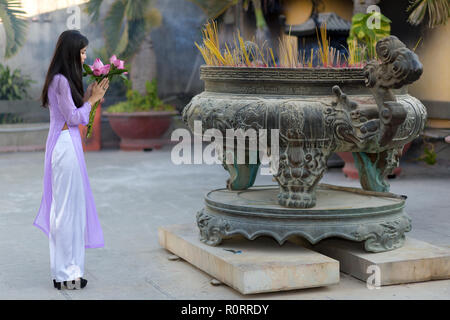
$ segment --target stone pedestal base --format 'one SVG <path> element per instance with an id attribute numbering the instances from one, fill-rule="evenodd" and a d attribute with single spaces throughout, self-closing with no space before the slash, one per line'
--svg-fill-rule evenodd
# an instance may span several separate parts
<path id="1" fill-rule="evenodd" d="M 396 249 L 402 246 L 405 238 L 404 233 L 411 230 L 410 218 L 403 212 L 405 201 L 401 196 L 387 193 L 365 191 L 360 189 L 325 185 L 319 185 L 316 192 L 317 200 L 316 206 L 310 209 L 288 208 L 279 205 L 277 199 L 279 190 L 278 186 L 258 186 L 243 190 L 235 190 L 219 189 L 209 192 L 205 197 L 205 207 L 197 213 L 197 224 L 201 235 L 200 240 L 209 245 L 219 245 L 223 239 L 239 234 L 251 240 L 263 235 L 272 237 L 282 244 L 290 237 L 295 235 L 307 239 L 310 243 L 315 244 L 326 238 L 337 237 L 360 242 L 364 242 L 365 250 L 373 252 L 380 252 Z"/>
<path id="2" fill-rule="evenodd" d="M 198 229 L 193 225 L 173 225 L 158 228 L 158 236 L 160 245 L 213 277 L 221 282 L 226 284 L 243 294 L 250 294 L 266 292 L 272 292 L 332 285 L 339 283 L 339 263 L 335 260 L 306 248 L 300 247 L 292 243 L 287 243 L 281 246 L 269 238 L 261 238 L 254 241 L 249 241 L 240 237 L 226 240 L 221 247 L 213 247 L 206 245 L 199 240 Z"/>
<path id="3" fill-rule="evenodd" d="M 311 248 L 334 259 L 339 260 L 341 271 L 349 274 L 363 281 L 367 281 L 368 277 L 372 276 L 372 280 L 375 280 L 375 269 L 379 269 L 380 285 L 388 285 L 444 279 L 450 279 L 450 248 L 440 247 L 421 241 L 410 238 L 406 238 L 404 246 L 394 251 L 378 253 L 369 253 L 365 252 L 360 244 L 354 243 L 346 240 L 334 239 L 325 240 Z"/>

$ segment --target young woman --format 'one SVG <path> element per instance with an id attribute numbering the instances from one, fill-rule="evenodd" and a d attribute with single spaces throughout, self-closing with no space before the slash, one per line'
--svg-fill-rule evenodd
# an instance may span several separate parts
<path id="1" fill-rule="evenodd" d="M 59 38 L 47 74 L 41 97 L 42 105 L 49 108 L 50 116 L 50 125 L 45 154 L 43 194 L 39 210 L 34 225 L 40 228 L 49 238 L 51 274 L 53 278 L 54 287 L 60 290 L 62 282 L 69 289 L 80 289 L 86 286 L 87 280 L 83 278 L 84 271 L 85 248 L 96 248 L 104 246 L 103 235 L 88 178 L 78 125 L 87 125 L 92 106 L 104 96 L 109 86 L 108 79 L 90 85 L 85 94 L 82 82 L 82 66 L 86 58 L 86 51 L 88 44 L 88 39 L 76 30 L 63 31 Z"/>

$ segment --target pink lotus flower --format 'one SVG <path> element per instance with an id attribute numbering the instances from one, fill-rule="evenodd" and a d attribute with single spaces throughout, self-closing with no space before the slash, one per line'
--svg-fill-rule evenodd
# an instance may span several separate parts
<path id="1" fill-rule="evenodd" d="M 104 65 L 103 65 L 102 61 L 98 58 L 97 58 L 92 66 L 90 66 L 95 76 L 106 75 L 109 73 L 110 69 L 110 64 Z"/>
<path id="2" fill-rule="evenodd" d="M 83 72 L 83 76 L 90 75 L 93 80 L 99 83 L 103 77 L 99 77 L 103 75 L 106 76 L 111 80 L 114 76 L 119 75 L 123 78 L 126 79 L 122 74 L 127 74 L 126 70 L 124 66 L 124 61 L 117 59 L 116 55 L 113 55 L 110 59 L 111 64 L 103 65 L 102 61 L 99 58 L 95 59 L 94 64 L 91 66 L 83 63 L 83 68 L 85 72 Z M 92 128 L 94 119 L 98 105 L 104 101 L 102 97 L 101 101 L 97 101 L 93 106 L 89 114 L 89 121 L 87 127 L 87 132 L 86 137 L 90 139 L 92 132 Z M 121 70 L 118 73 L 119 68 Z"/>
<path id="3" fill-rule="evenodd" d="M 113 64 L 119 69 L 124 69 L 124 61 L 117 58 L 116 55 L 113 55 L 110 59 L 111 64 Z"/>
<path id="4" fill-rule="evenodd" d="M 110 59 L 110 63 L 114 65 L 117 69 L 124 69 L 124 61 L 117 58 L 116 55 L 113 55 Z M 128 72 L 124 72 L 124 74 L 128 74 Z"/>

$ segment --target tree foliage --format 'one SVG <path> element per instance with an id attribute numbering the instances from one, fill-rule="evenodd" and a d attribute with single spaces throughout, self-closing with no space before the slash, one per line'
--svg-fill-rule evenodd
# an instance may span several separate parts
<path id="1" fill-rule="evenodd" d="M 159 11 L 153 7 L 153 0 L 115 0 L 112 4 L 102 22 L 105 42 L 105 46 L 108 56 L 114 54 L 125 60 L 129 60 L 139 51 L 143 41 L 152 28 L 161 25 L 162 17 Z M 86 7 L 86 11 L 91 17 L 91 22 L 95 22 L 99 20 L 100 16 L 100 10 L 103 0 L 90 0 Z"/>
<path id="2" fill-rule="evenodd" d="M 431 29 L 439 25 L 445 25 L 447 21 L 450 16 L 450 9 L 449 0 L 416 0 L 411 2 L 411 4 L 406 11 L 411 11 L 408 20 L 412 25 L 419 25 L 424 19 L 428 12 L 428 25 Z"/>
<path id="3" fill-rule="evenodd" d="M 0 0 L 0 20 L 3 24 L 3 27 L 5 31 L 6 41 L 6 46 L 4 54 L 5 59 L 13 57 L 25 43 L 28 27 L 28 22 L 24 16 L 25 12 L 21 10 L 21 1 L 17 0 Z"/>

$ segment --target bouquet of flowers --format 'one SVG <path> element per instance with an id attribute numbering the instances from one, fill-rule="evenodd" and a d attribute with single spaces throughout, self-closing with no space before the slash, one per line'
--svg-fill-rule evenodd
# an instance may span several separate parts
<path id="1" fill-rule="evenodd" d="M 83 76 L 90 76 L 90 78 L 98 83 L 102 81 L 104 78 L 108 78 L 110 82 L 115 75 L 119 76 L 125 80 L 127 80 L 126 74 L 128 74 L 128 70 L 124 68 L 124 61 L 117 58 L 114 54 L 110 59 L 110 64 L 104 65 L 101 60 L 97 58 L 92 66 L 85 64 L 83 65 L 84 71 Z M 92 127 L 97 107 L 100 101 L 97 101 L 91 110 L 89 118 L 89 122 L 87 128 L 87 133 L 86 137 L 90 138 L 92 131 Z"/>

